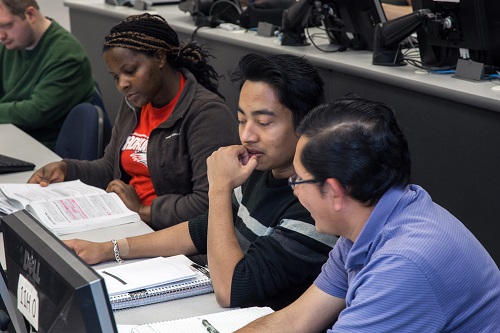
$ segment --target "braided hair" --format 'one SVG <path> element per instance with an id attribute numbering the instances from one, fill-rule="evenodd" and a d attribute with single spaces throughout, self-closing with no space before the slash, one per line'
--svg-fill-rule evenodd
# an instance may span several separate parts
<path id="1" fill-rule="evenodd" d="M 219 76 L 213 67 L 208 64 L 208 60 L 211 56 L 206 49 L 198 45 L 194 42 L 180 43 L 177 34 L 169 25 L 164 18 L 158 15 L 152 15 L 148 13 L 138 15 L 134 15 L 130 16 L 111 29 L 110 33 L 105 39 L 103 51 L 116 47 L 127 48 L 147 55 L 152 56 L 159 50 L 164 50 L 167 55 L 167 60 L 170 66 L 176 69 L 185 68 L 189 70 L 195 77 L 197 81 L 207 89 L 222 97 L 218 91 L 218 82 Z"/>

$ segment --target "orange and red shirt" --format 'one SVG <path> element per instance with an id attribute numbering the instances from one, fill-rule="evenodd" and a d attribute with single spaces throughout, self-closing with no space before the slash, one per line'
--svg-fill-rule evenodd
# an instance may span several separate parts
<path id="1" fill-rule="evenodd" d="M 142 203 L 147 206 L 151 205 L 153 200 L 157 197 L 149 172 L 147 164 L 147 151 L 150 133 L 157 127 L 168 119 L 172 113 L 182 91 L 185 83 L 185 79 L 181 74 L 180 86 L 175 98 L 168 104 L 160 108 L 156 108 L 150 103 L 143 107 L 136 127 L 127 139 L 121 150 L 121 163 L 124 170 L 131 178 L 129 184 L 134 187 Z"/>

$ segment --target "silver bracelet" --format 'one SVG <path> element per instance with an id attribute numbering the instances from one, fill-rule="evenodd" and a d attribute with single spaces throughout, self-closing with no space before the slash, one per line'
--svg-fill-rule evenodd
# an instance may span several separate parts
<path id="1" fill-rule="evenodd" d="M 126 262 L 122 259 L 121 259 L 117 242 L 115 239 L 112 239 L 111 241 L 113 245 L 113 249 L 115 258 L 117 262 L 121 264 L 121 263 Z"/>

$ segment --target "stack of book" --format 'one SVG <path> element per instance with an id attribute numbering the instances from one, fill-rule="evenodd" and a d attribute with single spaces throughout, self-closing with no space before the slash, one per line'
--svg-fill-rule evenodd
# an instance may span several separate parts
<path id="1" fill-rule="evenodd" d="M 183 298 L 213 292 L 210 276 L 207 268 L 196 264 L 183 255 L 179 255 L 166 258 L 160 257 L 119 265 L 96 271 L 104 278 L 112 309 L 117 310 Z"/>

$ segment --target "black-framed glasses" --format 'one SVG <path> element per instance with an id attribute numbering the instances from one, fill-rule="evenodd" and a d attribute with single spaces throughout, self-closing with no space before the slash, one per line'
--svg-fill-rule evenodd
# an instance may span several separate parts
<path id="1" fill-rule="evenodd" d="M 300 184 L 311 183 L 322 183 L 323 181 L 317 179 L 303 180 L 299 177 L 297 175 L 293 175 L 289 177 L 288 181 L 288 185 L 294 190 L 296 185 Z"/>

